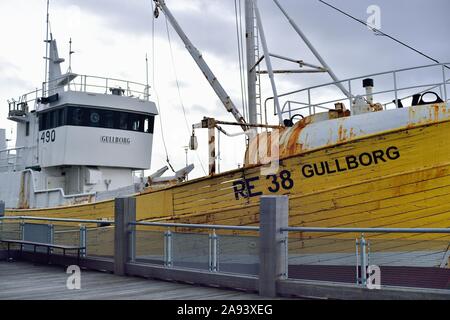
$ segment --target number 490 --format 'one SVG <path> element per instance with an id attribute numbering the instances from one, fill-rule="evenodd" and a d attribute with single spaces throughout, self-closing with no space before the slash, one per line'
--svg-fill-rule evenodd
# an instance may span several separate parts
<path id="1" fill-rule="evenodd" d="M 43 142 L 41 143 L 45 143 L 54 142 L 56 139 L 56 134 L 55 130 L 50 130 L 52 131 L 46 131 L 42 132 L 40 139 Z"/>

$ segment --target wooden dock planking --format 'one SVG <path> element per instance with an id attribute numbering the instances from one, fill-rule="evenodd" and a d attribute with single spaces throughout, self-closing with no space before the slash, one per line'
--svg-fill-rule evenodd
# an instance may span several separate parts
<path id="1" fill-rule="evenodd" d="M 105 300 L 128 299 L 151 300 L 238 300 L 257 300 L 264 299 L 255 293 L 251 293 L 208 287 L 131 277 L 121 277 L 108 273 L 86 270 L 81 270 L 81 290 L 68 290 L 65 285 L 69 275 L 65 273 L 65 269 L 58 266 L 39 265 L 23 262 L 0 262 L 0 299 L 25 300 L 43 299 L 56 300 Z"/>

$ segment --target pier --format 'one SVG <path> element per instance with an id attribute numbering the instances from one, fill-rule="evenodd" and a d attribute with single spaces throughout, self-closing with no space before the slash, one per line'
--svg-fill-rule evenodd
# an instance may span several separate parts
<path id="1" fill-rule="evenodd" d="M 45 297 L 51 299 L 257 299 L 307 298 L 314 299 L 450 299 L 449 239 L 450 229 L 336 228 L 292 227 L 288 225 L 288 198 L 284 196 L 263 196 L 261 200 L 259 226 L 204 225 L 180 223 L 137 221 L 135 198 L 116 198 L 115 203 L 115 219 L 110 221 L 32 217 L 0 217 L 0 299 L 32 299 Z M 81 290 L 70 290 L 64 285 L 70 274 L 65 274 L 68 266 L 79 268 L 81 277 Z M 59 252 L 66 247 L 79 249 L 81 256 L 73 252 Z M 6 248 L 7 241 L 13 241 L 16 247 Z"/>
<path id="2" fill-rule="evenodd" d="M 120 277 L 111 273 L 88 270 L 82 270 L 81 285 L 80 290 L 68 290 L 66 284 L 68 276 L 65 269 L 60 266 L 34 265 L 28 262 L 15 262 L 0 262 L 0 300 L 14 300 L 21 299 L 32 300 L 36 299 L 53 300 L 113 300 L 117 299 L 134 300 L 241 300 L 253 300 L 264 299 L 256 293 L 192 285 L 166 281 L 162 281 L 133 277 Z"/>

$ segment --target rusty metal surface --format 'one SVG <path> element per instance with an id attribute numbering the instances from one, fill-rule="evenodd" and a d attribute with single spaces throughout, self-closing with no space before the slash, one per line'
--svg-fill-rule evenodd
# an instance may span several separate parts
<path id="1" fill-rule="evenodd" d="M 352 116 L 348 116 L 348 112 L 337 110 L 330 110 L 330 112 L 307 117 L 299 121 L 292 127 L 284 128 L 280 129 L 279 150 L 280 157 L 286 157 L 315 149 L 334 145 L 371 135 L 393 130 L 406 129 L 410 129 L 422 125 L 431 124 L 443 121 L 450 121 L 450 107 L 445 103 L 425 105 L 382 111 L 375 108 L 373 112 Z M 257 163 L 259 149 L 263 144 L 267 144 L 267 150 L 271 150 L 270 134 L 263 133 L 251 140 L 247 150 L 245 160 L 246 165 L 251 165 Z"/>

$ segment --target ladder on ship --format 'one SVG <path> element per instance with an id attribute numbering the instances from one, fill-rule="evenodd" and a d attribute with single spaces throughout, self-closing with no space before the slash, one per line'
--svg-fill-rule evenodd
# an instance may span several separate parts
<path id="1" fill-rule="evenodd" d="M 256 69 L 256 73 L 255 94 L 256 92 L 255 99 L 257 117 L 259 117 L 259 123 L 263 123 L 263 115 L 261 98 L 261 81 L 260 68 L 260 64 L 257 64 Z M 253 9 L 253 25 L 254 30 L 253 34 L 255 47 L 254 46 L 254 51 L 255 61 L 259 61 L 260 57 L 259 38 L 259 30 L 257 24 L 257 19 L 256 14 Z M 267 114 L 264 123 L 268 124 L 267 123 Z"/>

